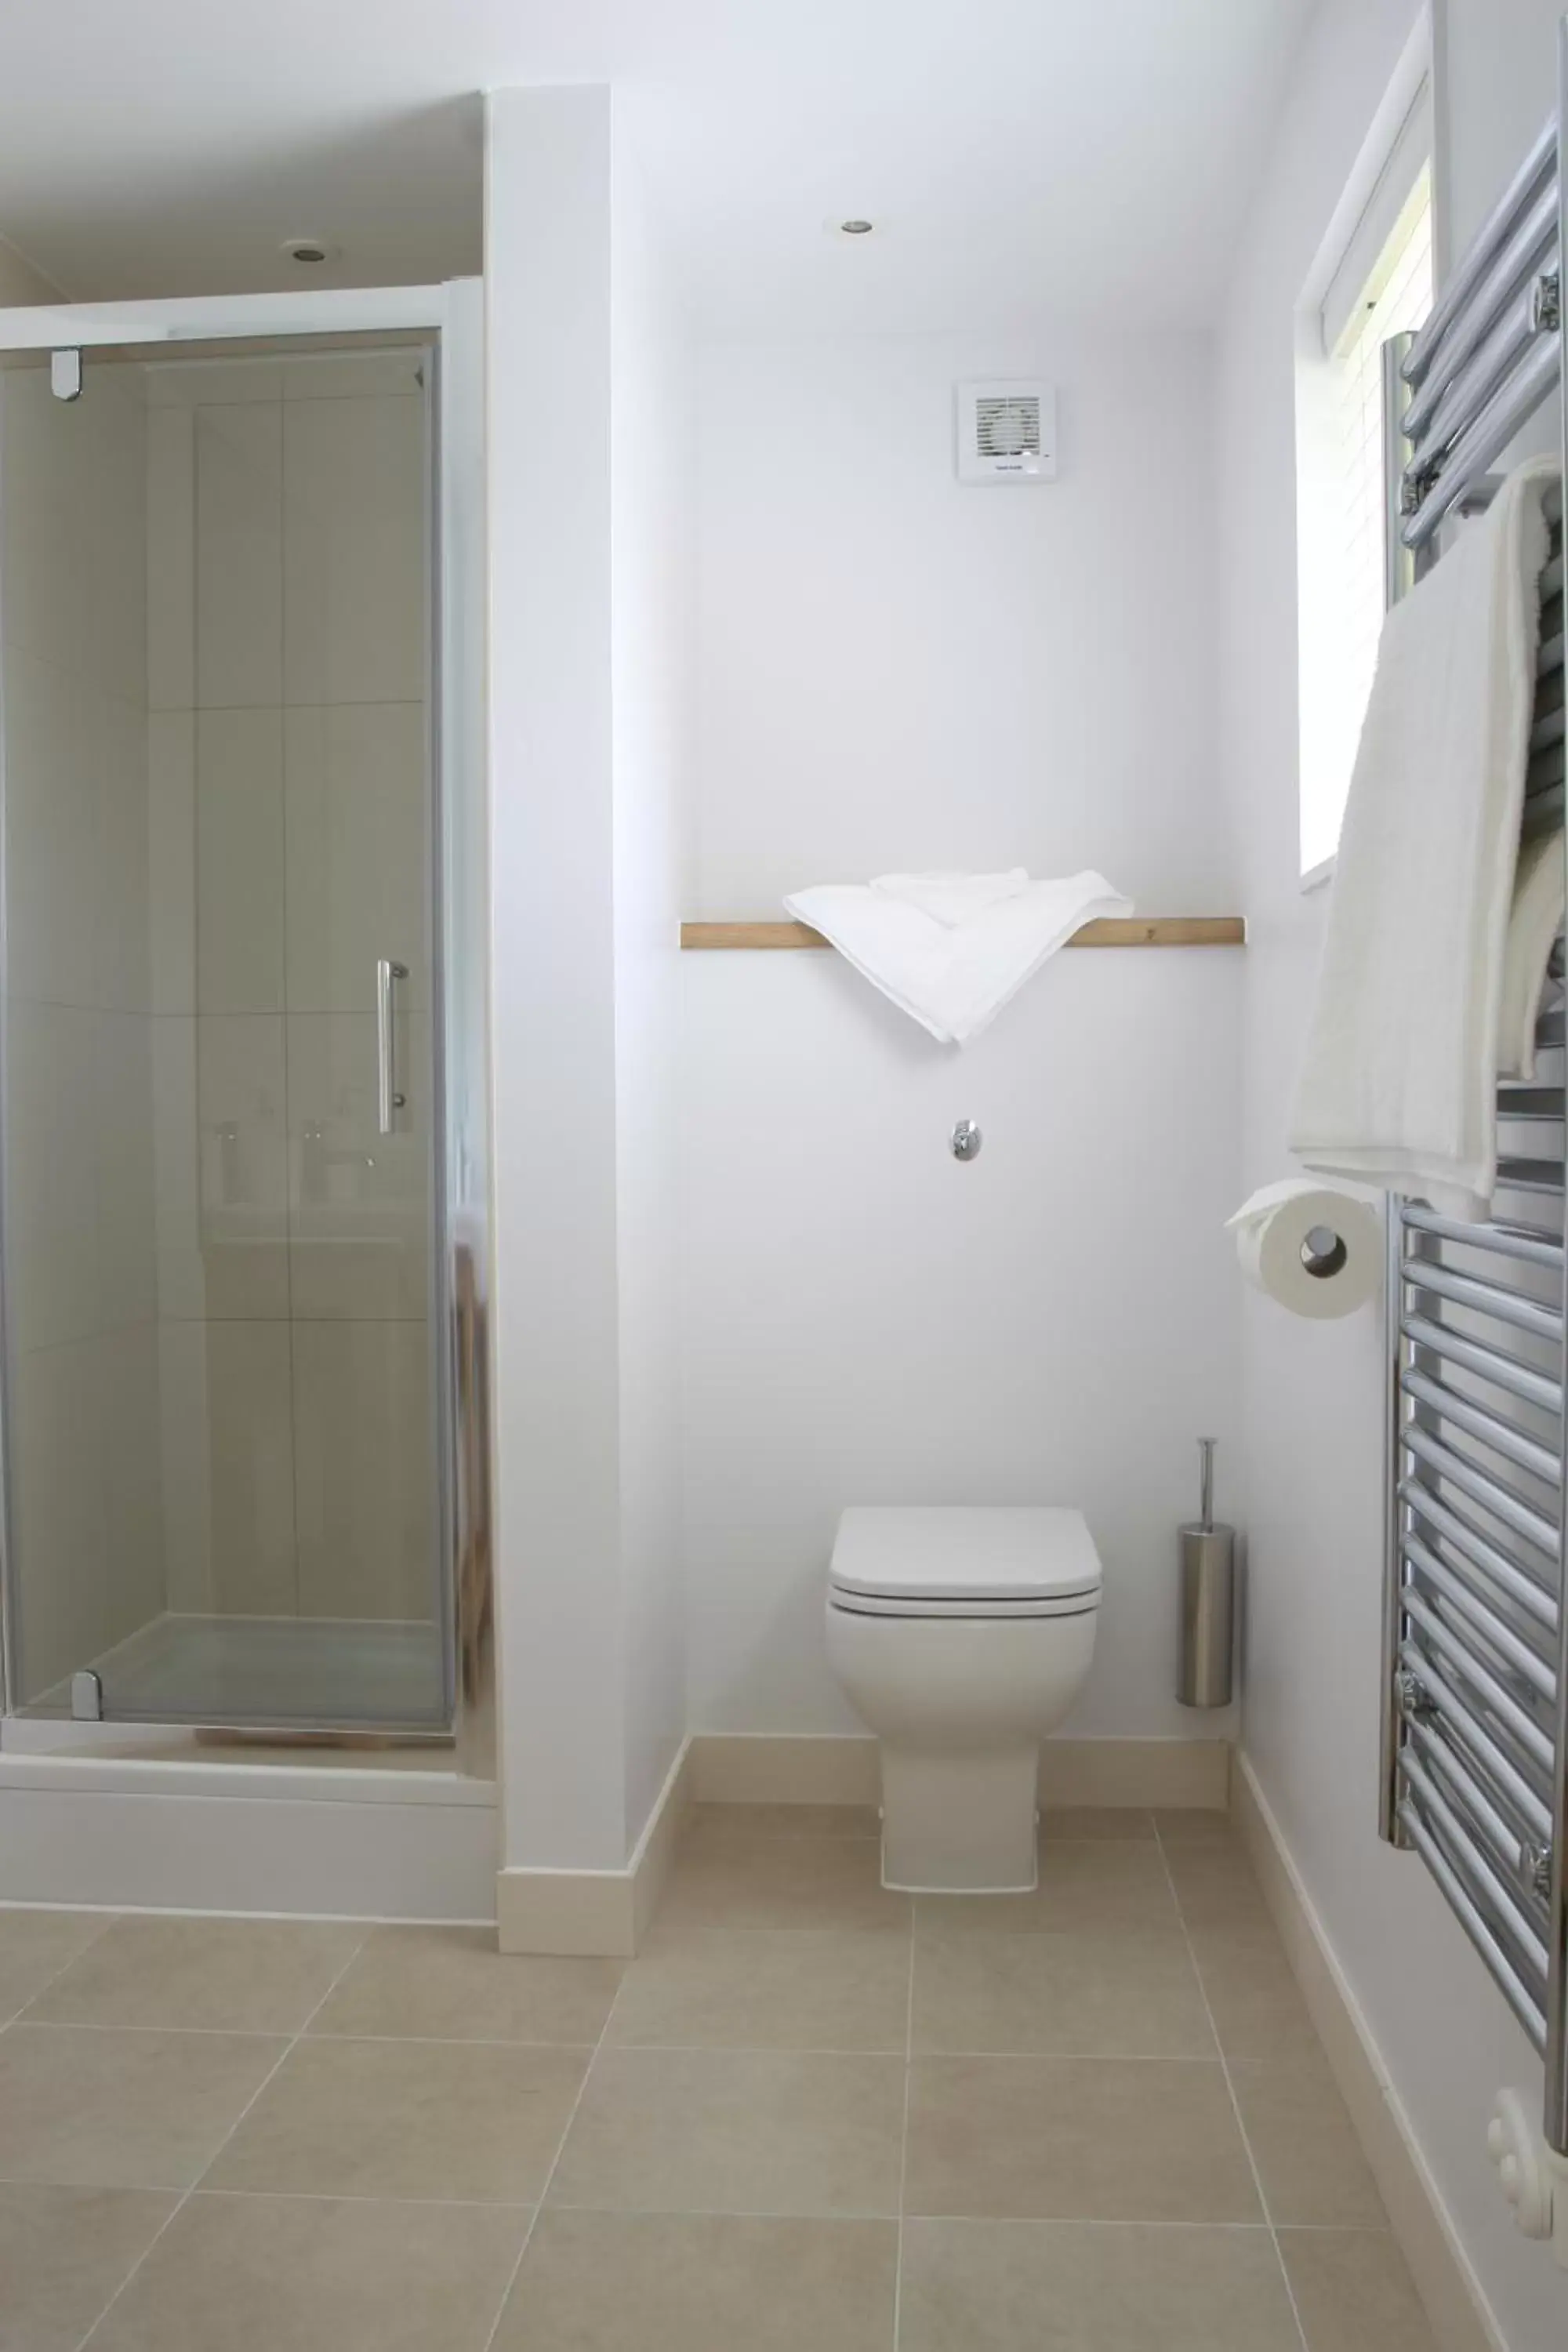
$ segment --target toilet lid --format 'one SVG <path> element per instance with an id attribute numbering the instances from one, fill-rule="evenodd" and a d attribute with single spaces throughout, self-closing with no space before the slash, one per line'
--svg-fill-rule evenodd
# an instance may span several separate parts
<path id="1" fill-rule="evenodd" d="M 941 1613 L 955 1613 L 965 1603 L 1013 1604 L 1098 1595 L 1102 1568 L 1082 1512 L 1061 1507 L 852 1507 L 842 1513 L 829 1577 L 834 1591 L 864 1599 L 947 1605 Z"/>

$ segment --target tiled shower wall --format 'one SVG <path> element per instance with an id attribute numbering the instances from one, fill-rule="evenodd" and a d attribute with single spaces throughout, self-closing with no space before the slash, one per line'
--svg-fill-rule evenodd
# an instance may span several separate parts
<path id="1" fill-rule="evenodd" d="M 0 378 L 0 635 L 3 638 L 8 1007 L 5 1156 L 12 1518 L 17 1570 L 18 1682 L 33 1696 L 155 1615 L 163 1604 L 163 1520 L 158 1477 L 160 1405 L 151 1080 L 144 416 L 134 373 L 104 369 L 79 404 L 54 400 L 46 369 L 24 369 Z"/>
<path id="2" fill-rule="evenodd" d="M 148 665 L 159 1368 L 169 1607 L 177 1611 L 400 1619 L 431 1614 L 426 1209 L 429 1179 L 425 405 L 417 352 L 147 369 Z M 382 954 L 402 961 L 399 1085 L 410 1098 L 395 1136 L 376 1135 L 374 969 Z"/>

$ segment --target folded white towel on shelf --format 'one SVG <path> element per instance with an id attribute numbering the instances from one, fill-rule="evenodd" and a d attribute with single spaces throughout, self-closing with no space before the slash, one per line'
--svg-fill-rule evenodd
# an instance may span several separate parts
<path id="1" fill-rule="evenodd" d="M 785 908 L 795 919 L 818 929 L 857 971 L 941 1042 L 962 1044 L 983 1029 L 1042 963 L 1085 923 L 1097 918 L 1131 916 L 1133 906 L 1101 876 L 1089 870 L 1061 880 L 1031 881 L 1020 873 L 972 877 L 976 888 L 973 909 L 963 915 L 965 877 L 955 876 L 889 876 L 867 885 L 822 885 L 786 897 Z"/>
<path id="2" fill-rule="evenodd" d="M 1539 638 L 1539 580 L 1548 544 L 1542 495 L 1559 469 L 1544 458 L 1518 468 L 1423 581 L 1386 616 L 1338 852 L 1317 1000 L 1295 1106 L 1290 1148 L 1309 1168 L 1426 1199 L 1448 1214 L 1484 1215 L 1496 1183 L 1495 1086 L 1505 946 L 1513 889 Z"/>
<path id="3" fill-rule="evenodd" d="M 1029 885 L 1026 868 L 1016 867 L 997 874 L 973 875 L 943 871 L 889 875 L 874 878 L 868 887 L 879 895 L 896 898 L 916 907 L 948 927 L 955 927 L 998 903 L 1020 894 Z"/>
<path id="4" fill-rule="evenodd" d="M 1563 835 L 1560 831 L 1533 840 L 1521 852 L 1507 932 L 1498 1037 L 1498 1076 L 1529 1081 L 1535 1076 L 1537 1018 L 1553 946 L 1564 921 L 1565 887 Z"/>

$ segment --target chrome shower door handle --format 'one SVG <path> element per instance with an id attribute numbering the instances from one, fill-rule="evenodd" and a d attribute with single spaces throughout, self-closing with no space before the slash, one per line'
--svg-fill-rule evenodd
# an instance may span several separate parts
<path id="1" fill-rule="evenodd" d="M 408 978 L 407 968 L 398 961 L 381 957 L 376 963 L 377 1082 L 377 1130 L 383 1137 L 395 1131 L 395 1113 L 405 1107 L 405 1094 L 395 1090 L 395 982 Z"/>

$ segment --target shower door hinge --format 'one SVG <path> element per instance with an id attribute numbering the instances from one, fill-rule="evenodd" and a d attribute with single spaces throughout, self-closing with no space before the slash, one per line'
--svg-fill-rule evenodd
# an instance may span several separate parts
<path id="1" fill-rule="evenodd" d="M 79 1721 L 100 1721 L 103 1717 L 101 1676 L 94 1670 L 85 1669 L 73 1673 L 70 1686 L 70 1706 L 71 1719 Z"/>
<path id="2" fill-rule="evenodd" d="M 50 385 L 54 397 L 64 402 L 72 402 L 80 397 L 83 387 L 83 369 L 82 353 L 80 348 L 68 347 L 53 350 L 50 355 Z"/>

